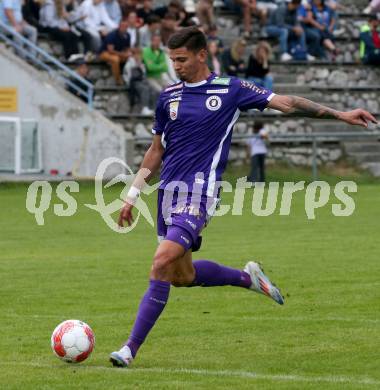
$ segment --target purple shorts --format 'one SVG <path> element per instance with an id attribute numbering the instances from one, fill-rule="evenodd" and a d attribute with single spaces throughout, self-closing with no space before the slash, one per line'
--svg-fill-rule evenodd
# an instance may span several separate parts
<path id="1" fill-rule="evenodd" d="M 173 241 L 184 247 L 185 251 L 190 249 L 194 252 L 200 249 L 202 238 L 200 234 L 209 221 L 216 206 L 217 202 L 215 199 L 207 197 L 203 195 L 175 192 L 159 189 L 158 194 L 157 223 L 157 227 L 158 241 L 167 240 Z"/>

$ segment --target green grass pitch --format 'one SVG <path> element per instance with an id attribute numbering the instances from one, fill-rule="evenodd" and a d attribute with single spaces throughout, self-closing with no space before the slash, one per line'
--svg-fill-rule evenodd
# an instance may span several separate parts
<path id="1" fill-rule="evenodd" d="M 0 389 L 215 389 L 380 389 L 380 269 L 379 246 L 380 220 L 379 184 L 358 184 L 358 193 L 352 194 L 357 208 L 351 217 L 333 217 L 330 205 L 316 211 L 316 220 L 307 220 L 304 208 L 304 192 L 295 195 L 291 216 L 278 216 L 278 209 L 271 217 L 255 217 L 250 211 L 250 196 L 253 192 L 247 192 L 243 216 L 227 215 L 213 220 L 204 232 L 204 245 L 194 258 L 213 259 L 230 266 L 242 267 L 248 259 L 261 259 L 267 273 L 281 288 L 287 300 L 283 308 L 267 298 L 242 289 L 229 287 L 210 288 L 172 289 L 168 305 L 140 352 L 132 368 L 125 370 L 112 368 L 108 360 L 108 354 L 119 347 L 128 335 L 141 297 L 146 288 L 152 256 L 157 244 L 155 230 L 142 220 L 131 234 L 120 235 L 111 231 L 96 212 L 82 205 L 94 202 L 93 185 L 81 183 L 79 193 L 73 194 L 80 207 L 73 217 L 56 217 L 51 206 L 45 215 L 45 226 L 38 226 L 25 207 L 27 185 L 0 185 Z M 92 356 L 80 365 L 66 364 L 55 357 L 50 348 L 50 335 L 57 323 L 70 318 L 80 319 L 90 324 L 96 334 L 96 345 Z M 122 188 L 115 185 L 106 196 L 115 200 Z M 155 196 L 147 199 L 154 213 Z M 231 202 L 231 194 L 224 194 L 223 203 Z"/>

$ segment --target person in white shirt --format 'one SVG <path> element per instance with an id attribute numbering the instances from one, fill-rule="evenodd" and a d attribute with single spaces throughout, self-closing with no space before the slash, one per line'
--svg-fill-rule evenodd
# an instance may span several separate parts
<path id="1" fill-rule="evenodd" d="M 264 140 L 268 139 L 267 131 L 265 131 L 263 122 L 259 121 L 255 121 L 254 128 L 254 133 L 252 137 L 247 140 L 247 151 L 250 157 L 251 161 L 251 172 L 247 180 L 254 183 L 259 182 L 265 182 L 265 159 L 267 152 L 267 147 Z"/>
<path id="2" fill-rule="evenodd" d="M 117 28 L 118 28 L 118 24 L 111 19 L 108 14 L 104 4 L 103 0 L 84 0 L 82 4 L 79 7 L 79 12 L 83 19 L 80 26 L 82 28 L 90 34 L 94 42 L 93 45 L 97 50 L 101 47 L 102 37 L 106 36 L 109 32 Z"/>

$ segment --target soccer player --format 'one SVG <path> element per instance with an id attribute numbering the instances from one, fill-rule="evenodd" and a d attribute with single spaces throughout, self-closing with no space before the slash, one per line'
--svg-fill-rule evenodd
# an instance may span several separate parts
<path id="1" fill-rule="evenodd" d="M 267 107 L 289 114 L 314 118 L 337 119 L 353 125 L 367 127 L 369 122 L 378 123 L 370 113 L 361 109 L 345 112 L 337 111 L 300 97 L 277 95 L 270 91 L 234 77 L 218 77 L 207 68 L 207 43 L 204 34 L 195 27 L 187 27 L 173 34 L 168 43 L 171 59 L 181 82 L 168 87 L 161 93 L 157 104 L 152 143 L 145 155 L 141 168 L 130 189 L 119 217 L 119 225 L 123 226 L 125 220 L 130 226 L 133 221 L 132 210 L 142 187 L 158 170 L 162 163 L 160 188 L 158 194 L 158 217 L 157 221 L 159 244 L 154 256 L 150 277 L 149 287 L 142 299 L 132 331 L 126 344 L 118 351 L 111 353 L 110 360 L 115 366 L 126 367 L 130 366 L 140 347 L 162 312 L 168 300 L 171 285 L 178 287 L 194 287 L 233 286 L 257 292 L 269 297 L 279 304 L 283 304 L 284 300 L 279 290 L 266 276 L 258 263 L 249 261 L 243 270 L 234 269 L 208 260 L 192 261 L 192 253 L 199 249 L 201 244 L 200 234 L 215 209 L 219 193 L 218 183 L 226 166 L 233 128 L 240 112 L 255 108 L 262 111 Z"/>

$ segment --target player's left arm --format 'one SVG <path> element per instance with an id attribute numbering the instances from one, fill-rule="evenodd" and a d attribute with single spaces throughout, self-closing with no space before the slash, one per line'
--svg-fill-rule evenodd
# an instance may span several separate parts
<path id="1" fill-rule="evenodd" d="M 370 113 L 362 109 L 357 109 L 345 112 L 336 110 L 322 105 L 302 97 L 282 95 L 274 95 L 266 107 L 281 111 L 290 116 L 305 117 L 323 119 L 333 119 L 340 120 L 349 124 L 362 126 L 367 128 L 369 123 L 377 124 L 378 122 Z"/>

